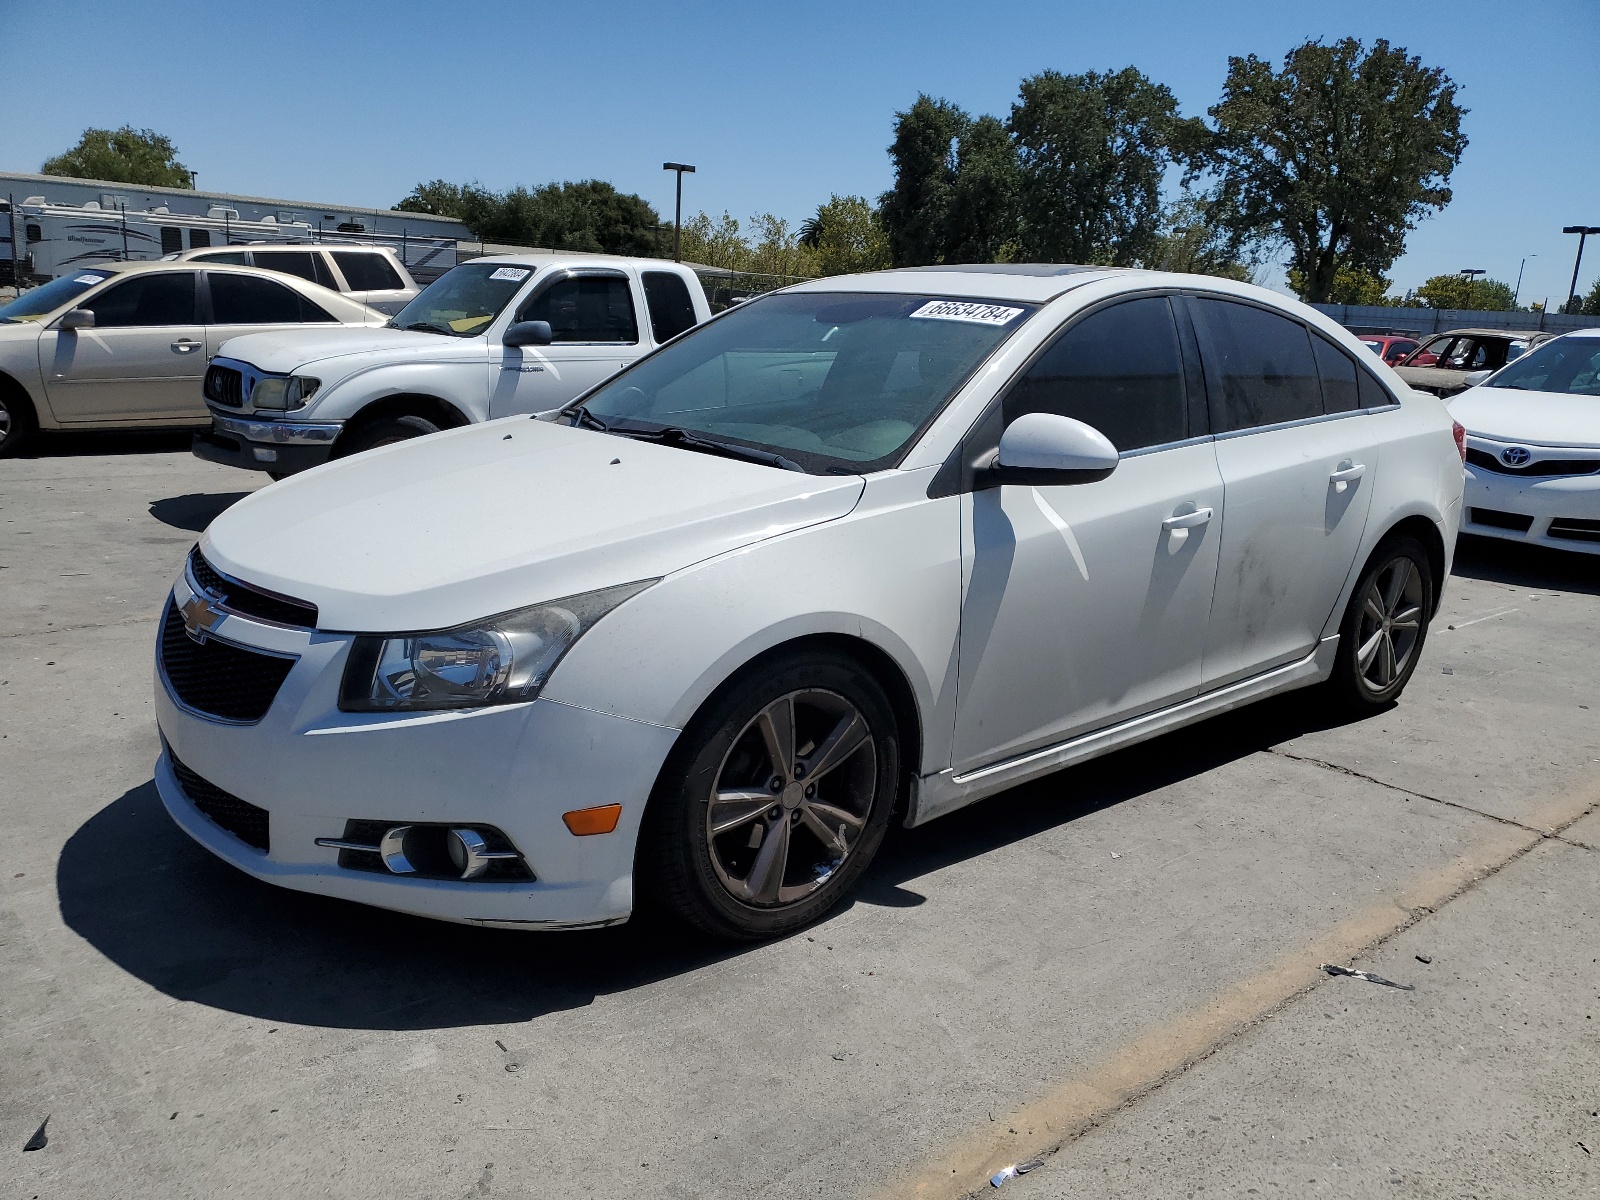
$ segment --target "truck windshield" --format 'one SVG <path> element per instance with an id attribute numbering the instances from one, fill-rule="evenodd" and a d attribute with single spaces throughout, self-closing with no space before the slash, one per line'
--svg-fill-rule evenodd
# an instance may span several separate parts
<path id="1" fill-rule="evenodd" d="M 863 472 L 891 467 L 960 385 L 1036 308 L 1030 305 L 899 294 L 801 293 L 776 295 L 753 301 L 687 334 L 591 393 L 573 419 L 641 435 L 667 430 L 778 453 L 812 473 Z"/>
<path id="2" fill-rule="evenodd" d="M 1484 386 L 1505 389 L 1540 391 L 1600 397 L 1600 338 L 1573 335 L 1553 340 L 1521 356 L 1486 381 Z"/>
<path id="3" fill-rule="evenodd" d="M 392 327 L 409 330 L 419 330 L 452 336 L 469 337 L 484 332 L 534 272 L 534 268 L 493 262 L 471 262 L 454 267 L 428 286 L 398 313 L 390 323 Z"/>
<path id="4" fill-rule="evenodd" d="M 19 323 L 38 319 L 55 311 L 95 285 L 110 277 L 114 272 L 95 270 L 79 270 L 24 293 L 8 304 L 0 308 L 0 319 Z"/>

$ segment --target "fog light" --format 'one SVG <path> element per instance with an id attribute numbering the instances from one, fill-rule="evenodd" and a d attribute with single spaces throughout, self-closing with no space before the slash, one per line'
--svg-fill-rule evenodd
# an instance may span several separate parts
<path id="1" fill-rule="evenodd" d="M 404 852 L 404 843 L 406 836 L 411 830 L 411 826 L 397 826 L 389 828 L 383 835 L 377 848 L 385 866 L 390 872 L 398 874 L 414 874 L 416 870 Z"/>
<path id="2" fill-rule="evenodd" d="M 252 452 L 254 459 L 259 462 L 268 463 L 275 463 L 278 458 L 278 453 L 276 449 L 265 447 L 253 447 Z"/>
<path id="3" fill-rule="evenodd" d="M 489 849 L 486 841 L 477 831 L 470 828 L 451 828 L 447 836 L 447 849 L 451 860 L 459 872 L 461 880 L 470 880 L 482 876 L 494 861 L 519 859 L 520 855 L 514 851 L 495 851 Z"/>

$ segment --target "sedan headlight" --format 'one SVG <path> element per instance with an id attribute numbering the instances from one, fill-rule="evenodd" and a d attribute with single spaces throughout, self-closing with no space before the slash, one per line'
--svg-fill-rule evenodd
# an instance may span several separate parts
<path id="1" fill-rule="evenodd" d="M 339 708 L 351 712 L 387 712 L 463 708 L 534 700 L 558 662 L 585 632 L 614 608 L 658 581 L 648 579 L 564 598 L 490 618 L 482 622 L 440 631 L 386 636 L 358 635 L 342 679 Z"/>
<path id="2" fill-rule="evenodd" d="M 271 376 L 258 379 L 251 390 L 249 401 L 256 410 L 288 410 L 302 407 L 315 393 L 320 386 L 320 380 L 308 377 L 292 376 Z"/>

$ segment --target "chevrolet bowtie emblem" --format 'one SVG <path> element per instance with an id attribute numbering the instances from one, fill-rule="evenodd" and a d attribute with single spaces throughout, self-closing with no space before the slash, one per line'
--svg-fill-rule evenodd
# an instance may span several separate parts
<path id="1" fill-rule="evenodd" d="M 194 595 L 180 607 L 180 613 L 188 636 L 197 642 L 204 642 L 207 634 L 216 628 L 225 615 L 221 610 L 214 606 L 210 600 L 200 595 Z"/>

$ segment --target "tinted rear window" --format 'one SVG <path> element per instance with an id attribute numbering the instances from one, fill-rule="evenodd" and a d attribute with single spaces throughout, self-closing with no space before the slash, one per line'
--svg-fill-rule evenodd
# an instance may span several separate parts
<path id="1" fill-rule="evenodd" d="M 208 275 L 214 324 L 289 324 L 311 322 L 333 322 L 334 317 L 290 288 L 266 279 L 251 275 L 214 272 Z"/>
<path id="2" fill-rule="evenodd" d="M 642 277 L 654 338 L 660 344 L 696 325 L 696 320 L 691 296 L 686 282 L 675 273 L 660 271 L 645 271 Z"/>
<path id="3" fill-rule="evenodd" d="M 334 260 L 352 291 L 403 290 L 406 285 L 384 255 L 366 252 L 332 251 Z"/>
<path id="4" fill-rule="evenodd" d="M 1220 433 L 1300 420 L 1322 415 L 1322 404 L 1318 375 L 1307 329 L 1291 319 L 1250 305 L 1202 297 L 1193 303 L 1208 374 L 1212 381 L 1213 428 Z"/>

